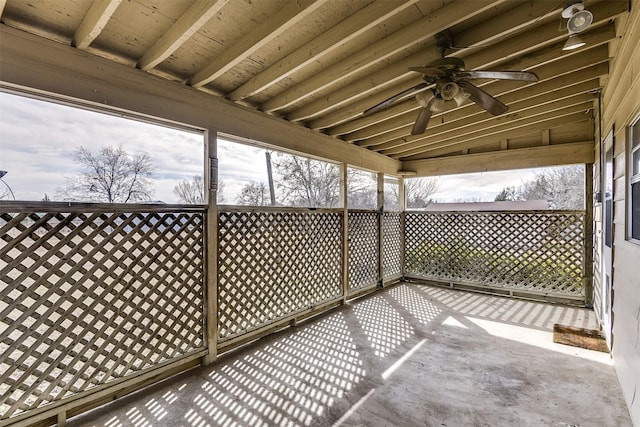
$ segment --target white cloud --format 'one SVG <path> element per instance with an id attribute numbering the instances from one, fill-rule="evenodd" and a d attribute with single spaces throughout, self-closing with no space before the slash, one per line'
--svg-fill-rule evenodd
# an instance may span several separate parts
<path id="1" fill-rule="evenodd" d="M 488 172 L 464 174 L 441 176 L 437 177 L 438 181 L 438 191 L 432 197 L 440 202 L 453 202 L 459 200 L 466 200 L 493 201 L 498 193 L 505 187 L 513 186 L 517 186 L 534 177 L 535 169 L 522 169 L 519 170 Z"/>
<path id="2" fill-rule="evenodd" d="M 41 200 L 46 192 L 50 197 L 56 193 L 56 189 L 64 186 L 65 178 L 77 174 L 81 169 L 73 160 L 73 154 L 81 145 L 93 150 L 108 146 L 121 146 L 130 153 L 148 152 L 156 169 L 155 180 L 156 185 L 154 199 L 172 203 L 177 201 L 172 189 L 179 181 L 203 173 L 204 148 L 202 135 L 80 109 L 8 94 L 0 93 L 0 169 L 9 171 L 4 179 L 12 188 L 19 200 Z"/>

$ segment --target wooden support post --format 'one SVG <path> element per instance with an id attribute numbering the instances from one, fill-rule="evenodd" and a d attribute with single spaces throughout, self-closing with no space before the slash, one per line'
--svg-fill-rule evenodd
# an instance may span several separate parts
<path id="1" fill-rule="evenodd" d="M 584 253 L 583 257 L 584 261 L 583 270 L 583 289 L 585 300 L 585 304 L 588 308 L 593 306 L 593 205 L 594 201 L 593 194 L 593 164 L 584 164 L 585 170 L 584 176 L 585 180 L 585 207 L 584 230 Z"/>
<path id="2" fill-rule="evenodd" d="M 383 223 L 384 219 L 383 215 L 384 209 L 384 173 L 377 173 L 377 206 L 379 214 L 378 217 L 378 270 L 379 286 L 382 287 L 384 283 L 384 238 Z"/>
<path id="3" fill-rule="evenodd" d="M 398 182 L 398 199 L 399 209 L 401 213 L 401 238 L 402 242 L 401 247 L 401 271 L 404 280 L 405 270 L 405 264 L 406 242 L 406 198 L 405 177 L 399 177 Z"/>
<path id="4" fill-rule="evenodd" d="M 342 204 L 343 210 L 342 239 L 342 292 L 343 304 L 346 302 L 349 291 L 349 283 L 348 264 L 349 250 L 348 243 L 349 245 L 348 230 L 348 212 L 347 189 L 347 163 L 340 163 L 340 170 L 341 177 L 340 184 L 340 199 Z"/>
<path id="5" fill-rule="evenodd" d="M 206 288 L 205 297 L 205 336 L 208 353 L 204 356 L 202 361 L 203 365 L 207 365 L 217 360 L 218 316 L 218 299 L 217 278 L 218 256 L 217 252 L 218 238 L 218 215 L 217 200 L 218 178 L 217 139 L 217 134 L 214 129 L 210 129 L 205 132 L 205 182 L 208 208 L 206 216 L 206 234 L 205 273 Z"/>
<path id="6" fill-rule="evenodd" d="M 548 146 L 550 143 L 550 130 L 548 129 L 544 129 L 546 130 L 543 130 L 541 135 L 542 145 L 544 146 Z"/>
<path id="7" fill-rule="evenodd" d="M 62 410 L 61 412 L 58 412 L 57 417 L 57 427 L 65 427 L 66 425 L 66 411 Z"/>

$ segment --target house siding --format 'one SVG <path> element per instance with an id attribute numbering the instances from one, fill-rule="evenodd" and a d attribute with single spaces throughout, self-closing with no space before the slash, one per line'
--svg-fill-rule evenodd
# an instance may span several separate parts
<path id="1" fill-rule="evenodd" d="M 617 57 L 611 65 L 609 77 L 603 89 L 603 133 L 603 139 L 613 128 L 614 132 L 614 220 L 612 304 L 612 352 L 618 377 L 634 423 L 640 427 L 640 278 L 638 267 L 640 259 L 640 245 L 630 242 L 626 239 L 627 229 L 627 211 L 626 196 L 627 192 L 626 155 L 626 147 L 628 135 L 628 127 L 640 111 L 640 1 L 632 1 L 631 6 L 631 14 L 617 28 L 619 39 L 610 45 L 610 49 L 617 50 Z M 594 209 L 599 210 L 597 217 L 602 218 L 602 204 L 597 204 Z"/>

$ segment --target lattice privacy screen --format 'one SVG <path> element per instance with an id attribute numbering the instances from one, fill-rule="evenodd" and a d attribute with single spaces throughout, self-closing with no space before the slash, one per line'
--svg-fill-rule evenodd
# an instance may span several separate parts
<path id="1" fill-rule="evenodd" d="M 235 209 L 219 213 L 218 268 L 218 326 L 220 342 L 280 319 L 298 311 L 341 296 L 341 287 L 342 211 L 249 210 Z"/>
<path id="2" fill-rule="evenodd" d="M 579 211 L 566 212 L 460 212 L 406 213 L 406 259 L 405 272 L 422 278 L 468 282 L 484 285 L 560 294 L 580 295 L 582 291 L 584 236 L 584 213 Z"/>
<path id="3" fill-rule="evenodd" d="M 0 218 L 0 419 L 4 419 L 105 383 L 159 363 L 203 348 L 203 214 L 199 212 L 181 213 L 142 212 L 114 213 L 3 213 Z"/>
<path id="4" fill-rule="evenodd" d="M 378 222 L 378 212 L 348 211 L 348 248 L 349 252 L 348 263 L 349 291 L 357 290 L 377 285 L 379 278 Z"/>
<path id="5" fill-rule="evenodd" d="M 384 212 L 382 225 L 383 245 L 383 279 L 386 280 L 402 276 L 403 246 L 402 216 L 402 212 Z"/>

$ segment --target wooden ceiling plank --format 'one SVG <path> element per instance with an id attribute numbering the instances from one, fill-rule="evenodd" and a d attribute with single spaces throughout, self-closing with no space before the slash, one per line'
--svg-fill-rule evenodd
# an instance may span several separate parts
<path id="1" fill-rule="evenodd" d="M 583 78 L 605 75 L 608 71 L 608 51 L 606 46 L 601 46 L 587 54 L 579 55 L 575 61 L 561 61 L 557 64 L 548 64 L 536 70 L 544 78 L 538 83 L 527 86 L 512 92 L 516 98 L 521 90 L 524 97 L 530 91 L 536 91 L 535 87 L 557 75 L 554 79 L 559 79 L 559 84 L 571 84 L 574 80 L 578 81 Z M 412 113 L 408 113 L 404 119 L 407 123 L 405 129 L 398 129 L 385 134 L 357 141 L 360 146 L 370 147 L 383 144 L 397 146 L 412 142 L 425 137 L 422 135 L 410 136 L 409 132 L 412 125 Z M 514 87 L 511 82 L 497 81 L 483 88 L 488 90 L 492 93 L 497 93 L 499 97 L 503 95 L 503 88 Z M 444 115 L 444 120 L 448 122 L 448 114 L 464 116 L 469 108 L 473 108 L 474 103 L 468 103 Z M 571 71 L 574 66 L 578 67 L 578 71 Z M 439 116 L 434 116 L 434 122 Z M 427 133 L 431 131 L 428 128 Z"/>
<path id="2" fill-rule="evenodd" d="M 491 141 L 499 141 L 505 138 L 516 138 L 527 135 L 540 132 L 547 127 L 551 128 L 566 124 L 591 119 L 585 112 L 593 105 L 590 103 L 584 103 L 571 107 L 557 110 L 531 117 L 526 117 L 504 125 L 492 128 L 491 131 L 483 132 L 482 131 L 467 135 L 457 140 L 449 140 L 442 142 L 436 142 L 431 145 L 410 151 L 388 156 L 396 159 L 411 160 L 418 156 L 422 158 L 439 156 L 455 152 Z"/>
<path id="3" fill-rule="evenodd" d="M 120 4 L 123 0 L 95 0 L 91 5 L 78 28 L 76 30 L 72 39 L 72 46 L 81 49 L 85 49 L 97 38 L 104 28 L 109 20 Z"/>
<path id="4" fill-rule="evenodd" d="M 189 80 L 189 85 L 197 88 L 205 85 L 216 79 L 252 54 L 260 49 L 288 29 L 297 24 L 304 18 L 325 4 L 328 0 L 305 0 L 297 2 L 287 2 L 280 12 L 244 37 L 216 58 L 201 70 L 194 74 Z"/>
<path id="5" fill-rule="evenodd" d="M 491 19 L 474 26 L 463 32 L 454 36 L 454 43 L 457 48 L 463 48 L 472 47 L 478 45 L 483 46 L 490 45 L 499 41 L 506 36 L 512 34 L 521 33 L 528 30 L 531 25 L 535 26 L 538 22 L 550 17 L 559 17 L 562 9 L 560 3 L 538 2 L 516 2 L 517 6 L 493 17 Z"/>
<path id="6" fill-rule="evenodd" d="M 370 47 L 362 50 L 347 58 L 325 69 L 322 73 L 310 78 L 270 99 L 262 105 L 262 110 L 268 112 L 280 110 L 309 97 L 339 82 L 343 81 L 373 65 L 388 58 L 393 55 L 418 43 L 432 37 L 437 33 L 470 17 L 478 14 L 504 1 L 479 0 L 474 2 L 454 2 L 448 4 L 419 20 L 397 31 Z"/>
<path id="7" fill-rule="evenodd" d="M 386 20 L 416 3 L 419 0 L 409 0 L 401 3 L 389 2 L 375 2 L 368 5 L 353 15 L 342 21 L 334 27 L 275 63 L 264 71 L 252 78 L 230 93 L 227 97 L 232 100 L 237 101 L 251 96 L 277 83 L 310 64 L 335 51 L 345 49 L 345 45 Z"/>
<path id="8" fill-rule="evenodd" d="M 360 116 L 363 111 L 372 105 L 422 81 L 421 77 L 416 76 L 405 82 L 396 86 L 396 91 L 390 88 L 384 91 L 380 91 L 380 86 L 386 86 L 397 79 L 405 79 L 414 73 L 408 72 L 408 67 L 424 63 L 426 54 L 416 54 L 364 79 L 329 94 L 304 106 L 288 115 L 288 119 L 294 120 L 314 119 L 308 124 L 311 129 L 324 129 L 347 122 Z M 504 64 L 498 68 L 504 70 L 527 70 L 559 59 L 559 51 L 564 43 L 564 37 L 558 37 L 557 27 L 546 26 L 545 35 L 551 44 L 527 55 L 526 57 L 513 60 L 511 64 Z M 483 68 L 504 59 L 505 54 L 513 58 L 521 52 L 523 42 L 517 41 L 512 44 L 507 39 L 499 49 L 486 49 L 492 51 L 492 55 L 484 55 L 487 64 L 480 64 L 476 58 L 474 68 Z M 607 24 L 581 34 L 589 49 L 603 44 L 615 38 L 615 29 L 613 24 Z M 455 52 L 450 55 L 460 57 L 463 52 L 468 50 L 463 49 Z M 566 52 L 564 56 L 574 55 L 579 52 Z M 435 52 L 431 59 L 437 59 Z M 494 20 L 490 20 L 489 24 L 495 24 Z M 532 29 L 531 32 L 537 32 L 539 29 Z M 587 49 L 580 49 L 580 54 Z M 373 92 L 372 96 L 364 97 Z M 460 34 L 465 37 L 466 32 Z M 338 109 L 345 104 L 344 108 Z"/>
<path id="9" fill-rule="evenodd" d="M 505 150 L 500 152 L 490 153 L 482 153 L 403 162 L 403 170 L 415 172 L 417 176 L 438 176 L 442 175 L 519 169 L 526 168 L 557 166 L 571 164 L 593 164 L 594 158 L 593 140 L 573 143 L 561 144 L 544 147 L 535 147 Z"/>
<path id="10" fill-rule="evenodd" d="M 591 94 L 575 94 L 560 100 L 530 107 L 516 112 L 494 117 L 489 116 L 488 120 L 476 121 L 472 120 L 467 122 L 465 127 L 453 126 L 455 127 L 444 134 L 432 135 L 426 138 L 402 146 L 387 150 L 374 150 L 386 155 L 411 155 L 407 153 L 413 153 L 435 145 L 445 145 L 458 142 L 482 133 L 489 134 L 497 130 L 505 129 L 515 124 L 520 124 L 524 121 L 528 120 L 533 121 L 538 120 L 538 116 L 542 116 L 560 110 L 564 113 L 577 106 L 583 108 L 585 103 L 592 102 L 594 98 Z"/>
<path id="11" fill-rule="evenodd" d="M 156 66 L 167 58 L 188 40 L 194 34 L 225 6 L 229 0 L 197 0 L 144 54 L 138 61 L 136 66 L 143 70 L 148 70 Z"/>
<path id="12" fill-rule="evenodd" d="M 438 59 L 440 55 L 434 50 L 418 52 L 366 77 L 334 91 L 294 111 L 287 116 L 293 121 L 312 119 L 309 126 L 314 129 L 321 129 L 330 127 L 361 115 L 363 111 L 375 104 L 375 100 L 382 101 L 404 90 L 423 82 L 422 78 L 414 72 L 409 71 L 409 67 L 428 63 L 433 60 Z M 389 87 L 384 92 L 380 90 L 385 87 Z M 336 110 L 336 113 L 330 111 Z"/>

